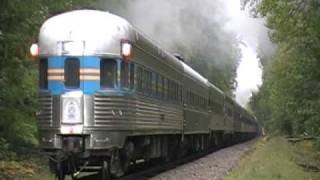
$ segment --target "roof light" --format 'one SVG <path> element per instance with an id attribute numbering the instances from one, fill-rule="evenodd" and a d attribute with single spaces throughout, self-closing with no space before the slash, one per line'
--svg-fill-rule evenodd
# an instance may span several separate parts
<path id="1" fill-rule="evenodd" d="M 30 53 L 32 57 L 37 57 L 39 54 L 39 49 L 38 44 L 34 43 L 33 43 L 30 48 Z"/>
<path id="2" fill-rule="evenodd" d="M 131 54 L 132 46 L 128 41 L 122 41 L 121 44 L 121 55 L 124 59 L 128 59 L 128 58 Z"/>

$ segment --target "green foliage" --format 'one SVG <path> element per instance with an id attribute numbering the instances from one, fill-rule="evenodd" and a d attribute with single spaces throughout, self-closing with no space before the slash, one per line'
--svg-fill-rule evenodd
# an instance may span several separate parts
<path id="1" fill-rule="evenodd" d="M 307 162 L 306 165 L 311 165 L 310 161 L 316 161 L 315 158 L 308 157 L 316 153 L 312 147 L 313 143 L 305 143 L 307 142 L 292 144 L 288 143 L 287 139 L 280 137 L 273 137 L 268 140 L 260 139 L 255 145 L 254 150 L 246 155 L 241 159 L 239 164 L 224 180 L 270 180 L 281 179 L 290 180 L 315 179 L 319 179 L 319 173 L 313 173 L 309 171 L 306 171 L 298 165 L 301 161 Z"/>
<path id="2" fill-rule="evenodd" d="M 257 115 L 263 122 L 268 130 L 294 135 L 306 133 L 310 135 L 320 136 L 320 90 L 320 70 L 320 54 L 319 50 L 320 44 L 320 5 L 318 1 L 312 0 L 308 1 L 292 0 L 277 1 L 271 0 L 262 0 L 258 6 L 258 10 L 262 15 L 266 17 L 267 25 L 270 29 L 270 36 L 273 42 L 277 44 L 277 51 L 268 63 L 264 65 L 264 83 L 260 89 L 259 93 L 254 95 L 251 101 L 251 105 Z"/>
<path id="3" fill-rule="evenodd" d="M 45 19 L 54 14 L 64 11 L 76 8 L 89 6 L 89 0 L 82 0 L 78 1 L 68 0 L 67 1 L 61 0 L 34 0 L 30 1 L 10 0 L 2 0 L 0 3 L 0 87 L 0 138 L 5 139 L 13 146 L 19 145 L 26 146 L 35 145 L 37 142 L 37 132 L 36 123 L 34 115 L 36 111 L 37 68 L 36 63 L 32 62 L 28 54 L 31 43 L 35 41 L 38 33 L 39 28 Z"/>

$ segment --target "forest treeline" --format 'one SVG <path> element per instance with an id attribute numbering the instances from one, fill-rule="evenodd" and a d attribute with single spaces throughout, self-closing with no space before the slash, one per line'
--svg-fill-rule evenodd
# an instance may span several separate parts
<path id="1" fill-rule="evenodd" d="M 0 3 L 0 160 L 2 151 L 10 149 L 15 150 L 19 147 L 34 147 L 38 144 L 37 135 L 36 115 L 37 109 L 37 100 L 38 78 L 37 62 L 33 61 L 29 54 L 29 50 L 31 43 L 36 42 L 39 29 L 42 23 L 48 18 L 54 15 L 67 11 L 77 9 L 93 9 L 108 10 L 126 18 L 155 41 L 160 43 L 159 45 L 171 52 L 178 52 L 186 57 L 188 63 L 206 77 L 231 96 L 236 86 L 235 81 L 236 73 L 240 52 L 237 46 L 237 41 L 236 36 L 223 30 L 223 24 L 225 22 L 218 18 L 211 18 L 205 17 L 208 13 L 213 16 L 219 14 L 220 3 L 210 3 L 210 1 L 204 1 L 202 11 L 193 11 L 193 7 L 197 6 L 193 0 L 184 1 L 182 0 L 178 1 L 180 15 L 172 18 L 181 23 L 176 25 L 175 30 L 172 23 L 166 26 L 166 18 L 151 19 L 147 24 L 140 24 L 144 21 L 139 22 L 140 18 L 128 13 L 134 11 L 140 12 L 140 9 L 131 9 L 135 5 L 142 5 L 147 3 L 155 9 L 161 6 L 171 8 L 171 13 L 177 10 L 172 8 L 176 7 L 170 0 L 156 1 L 144 1 L 138 0 L 134 1 L 124 0 L 97 0 L 93 1 L 89 0 L 32 0 L 28 1 L 14 0 L 1 0 Z M 183 28 L 179 36 L 170 34 L 179 28 Z M 144 26 L 149 24 L 158 31 L 153 31 Z M 165 14 L 170 11 L 162 11 Z M 161 25 L 159 21 L 164 21 Z M 185 28 L 187 23 L 188 28 Z M 169 27 L 174 29 L 167 29 Z"/>
<path id="2" fill-rule="evenodd" d="M 39 29 L 44 20 L 53 15 L 69 10 L 84 7 L 90 7 L 90 0 L 79 0 L 75 1 L 69 0 L 33 0 L 29 1 L 11 0 L 1 0 L 0 3 L 0 151 L 9 148 L 13 149 L 18 146 L 30 147 L 37 144 L 37 130 L 35 114 L 37 110 L 37 99 L 38 77 L 37 63 L 33 62 L 29 54 L 29 50 L 31 43 L 36 42 Z"/>
<path id="3" fill-rule="evenodd" d="M 254 11 L 259 16 L 263 16 L 266 20 L 266 24 L 270 31 L 270 38 L 276 47 L 276 51 L 271 58 L 267 58 L 261 57 L 263 68 L 263 83 L 258 92 L 254 94 L 250 102 L 250 106 L 259 120 L 268 132 L 273 132 L 282 133 L 290 135 L 300 135 L 304 134 L 317 137 L 319 144 L 320 144 L 320 82 L 320 5 L 319 0 L 309 0 L 305 1 L 299 0 L 246 0 L 251 4 L 255 4 Z"/>

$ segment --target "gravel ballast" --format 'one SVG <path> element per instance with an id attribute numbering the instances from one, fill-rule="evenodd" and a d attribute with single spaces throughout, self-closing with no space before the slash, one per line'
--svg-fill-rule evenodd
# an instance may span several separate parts
<path id="1" fill-rule="evenodd" d="M 218 151 L 214 152 L 199 159 L 180 166 L 160 174 L 150 179 L 153 180 L 163 180 L 167 179 L 178 180 L 182 179 L 185 180 L 209 180 L 207 179 L 213 180 L 217 180 L 221 179 L 235 166 L 236 166 L 242 155 L 243 155 L 252 148 L 256 140 L 252 140 L 247 142 L 222 149 Z"/>

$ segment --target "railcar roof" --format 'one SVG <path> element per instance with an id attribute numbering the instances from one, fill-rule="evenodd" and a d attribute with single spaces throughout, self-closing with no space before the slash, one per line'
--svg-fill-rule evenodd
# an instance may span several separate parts
<path id="1" fill-rule="evenodd" d="M 105 11 L 89 10 L 75 10 L 57 15 L 46 20 L 40 29 L 39 38 L 40 56 L 55 55 L 62 55 L 63 52 L 62 43 L 67 42 L 77 42 L 82 43 L 83 50 L 80 52 L 76 50 L 72 51 L 72 50 L 63 55 L 112 55 L 119 56 L 120 48 L 119 40 L 126 39 L 136 43 L 138 37 L 143 35 L 137 31 L 135 29 L 128 21 L 118 16 Z M 174 67 L 178 66 L 180 61 L 186 75 L 202 84 L 206 87 L 213 88 L 218 92 L 225 96 L 224 93 L 196 71 L 183 62 L 175 58 L 168 53 L 162 50 L 152 41 L 145 37 L 149 43 L 153 44 L 153 48 L 156 48 L 158 52 L 160 52 L 167 54 L 167 58 Z M 230 101 L 234 101 L 231 97 Z"/>
<path id="2" fill-rule="evenodd" d="M 201 82 L 204 86 L 209 86 L 207 85 L 208 81 L 208 80 L 201 75 L 196 71 L 191 68 L 191 67 L 184 63 L 185 62 L 180 61 L 183 66 L 185 74 L 190 77 L 197 81 Z"/>
<path id="3" fill-rule="evenodd" d="M 209 81 L 208 82 L 208 86 L 216 91 L 222 95 L 224 95 L 224 92 L 213 84 Z"/>
<path id="4" fill-rule="evenodd" d="M 39 37 L 40 55 L 59 55 L 61 50 L 59 43 L 64 42 L 72 41 L 85 44 L 81 44 L 86 48 L 81 53 L 77 52 L 68 52 L 72 55 L 87 55 L 94 54 L 115 53 L 115 54 L 119 53 L 119 42 L 117 41 L 117 45 L 113 46 L 114 41 L 122 38 L 125 39 L 129 39 L 133 34 L 131 31 L 132 27 L 125 19 L 110 13 L 101 11 L 91 10 L 75 10 L 57 15 L 46 20 L 40 30 Z"/>

